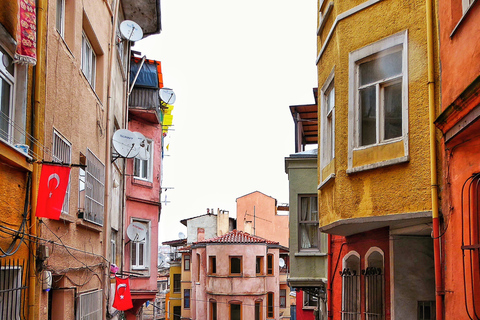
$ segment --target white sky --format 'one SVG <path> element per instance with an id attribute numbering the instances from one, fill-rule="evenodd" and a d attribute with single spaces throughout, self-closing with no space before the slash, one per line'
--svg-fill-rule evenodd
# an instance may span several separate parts
<path id="1" fill-rule="evenodd" d="M 161 61 L 165 87 L 172 88 L 177 96 L 173 112 L 173 125 L 166 140 L 170 145 L 163 164 L 163 187 L 174 188 L 162 193 L 162 200 L 170 201 L 162 207 L 159 231 L 159 241 L 178 239 L 178 232 L 187 232 L 179 220 L 206 213 L 207 208 L 228 210 L 233 218 L 236 213 L 236 198 L 257 190 L 274 198 L 280 203 L 288 203 L 288 178 L 284 169 L 284 158 L 294 152 L 294 124 L 288 106 L 314 103 L 312 88 L 317 86 L 316 64 L 316 38 L 317 0 L 161 0 L 162 32 L 136 43 L 133 49 L 142 52 L 147 58 Z"/>

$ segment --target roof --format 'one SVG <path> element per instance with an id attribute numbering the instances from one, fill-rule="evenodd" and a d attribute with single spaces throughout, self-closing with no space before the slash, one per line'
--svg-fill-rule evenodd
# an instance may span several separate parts
<path id="1" fill-rule="evenodd" d="M 318 89 L 314 87 L 313 91 L 315 100 L 315 104 L 301 105 L 295 105 L 289 106 L 293 119 L 295 123 L 295 134 L 296 152 L 300 151 L 304 145 L 311 144 L 318 144 L 318 112 L 317 99 Z"/>
<path id="2" fill-rule="evenodd" d="M 196 242 L 195 244 L 204 243 L 211 243 L 232 244 L 242 244 L 261 243 L 277 245 L 279 244 L 279 242 L 273 241 L 266 239 L 241 231 L 234 230 L 222 236 L 217 237 L 208 239 L 201 241 Z"/>
<path id="3" fill-rule="evenodd" d="M 295 153 L 290 155 L 289 157 L 294 158 L 317 158 L 318 153 L 318 149 L 316 148 L 314 149 L 312 149 L 300 152 Z"/>
<path id="4" fill-rule="evenodd" d="M 187 243 L 187 239 L 183 238 L 185 239 L 179 239 L 171 240 L 163 242 L 161 243 L 164 245 L 176 246 L 185 245 Z"/>
<path id="5" fill-rule="evenodd" d="M 161 11 L 160 0 L 125 0 L 121 2 L 125 18 L 125 19 L 134 21 L 139 24 L 142 29 L 144 36 L 145 37 L 152 34 L 156 34 L 160 33 L 162 28 L 161 23 Z"/>
<path id="6" fill-rule="evenodd" d="M 237 200 L 244 197 L 248 196 L 255 193 L 259 193 L 265 196 L 276 200 L 276 199 L 263 193 L 259 191 L 254 191 L 252 192 L 251 192 L 242 196 L 236 198 L 236 200 Z"/>
<path id="7" fill-rule="evenodd" d="M 204 214 L 188 218 L 180 220 L 180 224 L 181 223 L 185 226 L 187 226 L 188 221 L 194 219 L 206 216 L 217 216 L 217 214 L 211 213 L 208 213 Z M 229 216 L 229 220 L 235 221 L 237 219 L 230 217 Z"/>

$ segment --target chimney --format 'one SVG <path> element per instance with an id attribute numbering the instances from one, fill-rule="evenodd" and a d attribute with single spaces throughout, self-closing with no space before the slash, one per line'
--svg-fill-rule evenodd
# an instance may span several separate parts
<path id="1" fill-rule="evenodd" d="M 222 236 L 229 232 L 229 211 L 217 209 L 217 236 Z"/>
<path id="2" fill-rule="evenodd" d="M 197 228 L 197 241 L 201 241 L 205 240 L 205 229 L 203 228 Z"/>
<path id="3" fill-rule="evenodd" d="M 253 234 L 252 229 L 252 221 L 245 221 L 244 224 L 244 232 L 251 234 Z"/>

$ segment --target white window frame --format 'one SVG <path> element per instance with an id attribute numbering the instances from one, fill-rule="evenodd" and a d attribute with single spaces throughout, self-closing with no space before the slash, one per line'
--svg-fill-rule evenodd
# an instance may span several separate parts
<path id="1" fill-rule="evenodd" d="M 137 222 L 143 224 L 146 228 L 147 232 L 144 240 L 138 241 L 131 241 L 130 252 L 131 256 L 130 257 L 130 263 L 132 270 L 148 270 L 150 266 L 150 250 L 151 242 L 150 238 L 151 230 L 151 221 L 137 218 L 132 218 L 130 223 Z M 141 246 L 143 246 L 143 257 L 139 254 Z"/>
<path id="2" fill-rule="evenodd" d="M 102 319 L 103 295 L 103 290 L 99 289 L 101 290 L 97 290 L 79 294 L 77 300 L 77 315 L 76 319 L 80 320 L 97 319 Z"/>
<path id="3" fill-rule="evenodd" d="M 65 36 L 65 0 L 57 0 L 56 3 L 56 28 L 62 38 L 66 37 Z"/>
<path id="4" fill-rule="evenodd" d="M 321 159 L 321 169 L 325 168 L 335 157 L 335 93 L 334 72 L 334 68 L 327 78 L 321 90 L 321 141 L 320 150 L 322 150 Z M 320 171 L 321 177 L 321 182 L 324 178 Z"/>
<path id="5" fill-rule="evenodd" d="M 53 132 L 53 138 L 52 157 L 54 162 L 58 162 L 66 164 L 71 164 L 71 143 L 62 135 L 58 131 L 54 129 Z M 63 205 L 61 213 L 65 214 L 69 214 L 69 202 L 71 183 L 70 178 L 70 174 L 69 177 L 68 184 Z"/>
<path id="6" fill-rule="evenodd" d="M 383 251 L 378 247 L 370 247 L 365 256 L 365 262 L 366 268 L 370 267 L 371 260 L 369 258 L 373 253 L 377 253 L 381 255 L 382 259 L 382 268 L 381 266 L 382 272 L 381 296 L 382 310 L 383 314 L 381 319 L 385 319 L 385 280 L 384 276 L 385 268 L 385 255 Z M 368 310 L 369 298 L 373 295 L 369 294 L 369 290 L 366 278 L 364 282 L 365 284 L 365 310 Z M 375 316 L 370 316 L 367 312 L 365 319 L 370 320 L 379 319 Z"/>
<path id="7" fill-rule="evenodd" d="M 1 90 L 0 92 L 0 140 L 12 145 L 17 144 L 26 144 L 26 138 L 25 131 L 26 127 L 26 113 L 27 91 L 27 66 L 22 64 L 13 64 L 13 56 L 16 48 L 10 44 L 15 43 L 13 38 L 9 37 L 7 30 L 0 30 L 0 80 L 9 86 L 9 98 L 5 106 L 1 106 Z M 9 71 L 3 63 L 4 59 L 13 65 L 13 71 Z M 2 86 L 0 84 L 0 91 Z M 0 24 L 0 28 L 3 28 Z"/>
<path id="8" fill-rule="evenodd" d="M 85 191 L 84 214 L 84 219 L 93 223 L 103 226 L 104 220 L 104 203 L 105 197 L 104 193 L 105 185 L 105 166 L 99 159 L 90 149 L 87 149 L 85 175 Z"/>
<path id="9" fill-rule="evenodd" d="M 352 52 L 349 55 L 349 139 L 348 164 L 350 170 L 353 166 L 353 154 L 355 150 L 365 149 L 377 146 L 403 141 L 405 153 L 404 156 L 408 157 L 408 31 L 403 31 Z M 372 60 L 388 53 L 394 52 L 400 50 L 402 51 L 402 72 L 400 76 L 393 77 L 402 84 L 402 136 L 386 140 L 381 139 L 383 134 L 379 134 L 382 128 L 381 121 L 377 121 L 377 126 L 376 143 L 363 146 L 360 143 L 360 128 L 361 114 L 359 102 L 359 64 L 368 59 Z M 377 119 L 381 118 L 382 113 L 378 114 L 379 103 L 377 103 Z M 381 83 L 387 83 L 394 79 L 383 79 Z M 379 101 L 381 96 L 377 90 L 377 101 Z"/>
<path id="10" fill-rule="evenodd" d="M 319 225 L 318 216 L 318 198 L 316 195 L 304 194 L 300 194 L 298 197 L 298 245 L 299 251 L 306 252 L 318 252 L 320 249 Z M 302 236 L 301 225 L 307 225 L 307 227 L 311 225 L 315 225 L 317 227 L 314 227 L 317 233 L 317 246 L 311 246 L 308 248 L 303 248 L 302 243 Z M 307 198 L 309 203 L 308 205 L 311 210 L 310 215 L 316 214 L 316 220 L 302 220 L 302 199 Z M 312 208 L 312 198 L 316 198 L 316 208 Z"/>
<path id="11" fill-rule="evenodd" d="M 314 296 L 312 296 L 312 301 L 316 301 L 316 303 L 315 305 L 311 305 L 310 302 L 310 294 L 307 292 L 302 290 L 303 300 L 302 308 L 305 309 L 313 309 L 317 308 L 318 304 L 318 298 Z"/>
<path id="12" fill-rule="evenodd" d="M 90 42 L 85 32 L 82 30 L 82 45 L 81 66 L 82 72 L 93 89 L 95 90 L 96 70 L 96 54 L 93 47 Z"/>
<path id="13" fill-rule="evenodd" d="M 153 140 L 146 139 L 146 147 L 149 155 L 149 159 L 145 160 L 141 160 L 140 158 L 136 157 L 134 159 L 134 177 L 137 179 L 146 181 L 151 182 L 153 181 L 153 163 L 154 157 L 153 146 L 154 148 Z M 145 167 L 147 168 L 145 171 Z"/>
<path id="14" fill-rule="evenodd" d="M 11 318 L 12 314 L 16 319 L 20 319 L 21 313 L 21 309 L 23 306 L 23 301 L 21 300 L 22 292 L 21 288 L 23 283 L 22 279 L 23 275 L 23 268 L 15 266 L 13 267 L 0 267 L 0 279 L 4 280 L 5 278 L 6 282 L 0 283 L 0 291 L 8 290 L 0 294 L 0 318 L 4 319 Z M 3 273 L 9 273 L 6 275 Z"/>
<path id="15" fill-rule="evenodd" d="M 462 4 L 463 14 L 465 15 L 466 13 L 476 0 L 462 0 Z"/>

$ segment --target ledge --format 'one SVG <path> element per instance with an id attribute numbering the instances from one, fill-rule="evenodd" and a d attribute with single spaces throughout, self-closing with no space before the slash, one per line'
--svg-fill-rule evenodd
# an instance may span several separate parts
<path id="1" fill-rule="evenodd" d="M 331 174 L 318 185 L 317 190 L 321 190 L 324 186 L 335 179 L 335 174 L 333 173 Z"/>
<path id="2" fill-rule="evenodd" d="M 299 252 L 294 254 L 295 257 L 323 257 L 327 256 L 327 253 L 317 252 Z"/>
<path id="3" fill-rule="evenodd" d="M 68 223 L 72 223 L 76 221 L 75 217 L 72 216 L 68 214 L 62 213 L 61 212 L 60 219 L 60 220 Z"/>
<path id="4" fill-rule="evenodd" d="M 0 161 L 6 162 L 6 163 L 18 168 L 24 169 L 26 171 L 33 171 L 33 165 L 29 161 L 30 157 L 26 155 L 11 145 L 4 142 L 4 141 L 0 140 Z"/>
<path id="5" fill-rule="evenodd" d="M 345 173 L 350 174 L 363 171 L 370 170 L 383 167 L 389 166 L 397 164 L 409 162 L 410 158 L 409 156 L 404 156 L 402 157 L 393 159 L 380 162 L 352 168 L 347 169 Z"/>
<path id="6" fill-rule="evenodd" d="M 102 232 L 103 230 L 103 226 L 100 226 L 90 222 L 84 220 L 80 218 L 78 220 L 77 218 L 76 225 L 79 227 L 83 227 L 83 228 L 98 232 Z"/>

